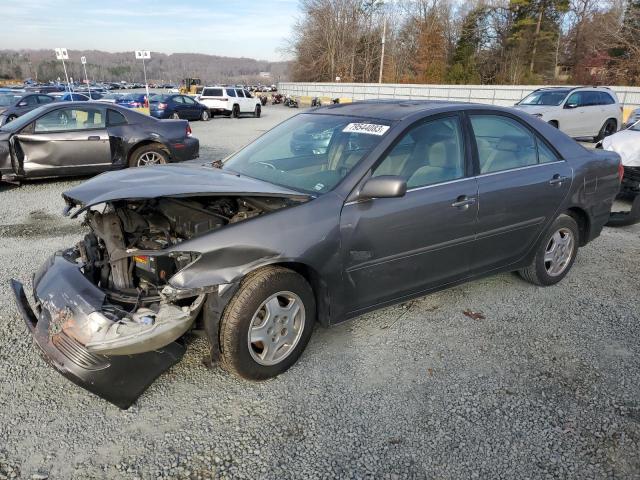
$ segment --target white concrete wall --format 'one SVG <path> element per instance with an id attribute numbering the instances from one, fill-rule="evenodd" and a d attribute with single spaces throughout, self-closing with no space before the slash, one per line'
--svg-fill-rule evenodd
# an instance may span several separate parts
<path id="1" fill-rule="evenodd" d="M 478 85 L 430 85 L 408 84 L 374 84 L 352 83 L 306 83 L 282 82 L 278 85 L 280 92 L 292 95 L 316 97 L 328 97 L 332 98 L 345 97 L 355 100 L 386 98 L 407 99 L 420 99 L 466 101 L 504 106 L 511 106 L 541 85 L 492 86 Z M 617 95 L 620 102 L 626 107 L 640 108 L 640 87 L 618 87 L 614 86 L 610 87 Z"/>

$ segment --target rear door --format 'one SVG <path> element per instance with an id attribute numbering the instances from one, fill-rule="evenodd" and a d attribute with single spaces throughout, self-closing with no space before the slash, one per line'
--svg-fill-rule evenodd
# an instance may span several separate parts
<path id="1" fill-rule="evenodd" d="M 238 103 L 240 106 L 240 111 L 245 114 L 248 110 L 247 103 L 248 98 L 247 100 L 242 89 L 235 89 L 236 95 L 238 99 Z M 253 110 L 252 108 L 251 111 Z"/>
<path id="2" fill-rule="evenodd" d="M 570 94 L 563 107 L 563 117 L 561 121 L 561 130 L 571 137 L 588 136 L 589 134 L 589 120 L 587 117 L 587 110 L 585 104 L 585 91 L 578 91 Z"/>
<path id="3" fill-rule="evenodd" d="M 471 267 L 473 273 L 485 272 L 511 264 L 521 259 L 528 251 L 541 233 L 556 216 L 559 207 L 569 191 L 573 174 L 571 167 L 539 136 L 528 126 L 515 117 L 497 113 L 474 113 L 469 114 L 473 135 L 477 148 L 478 168 L 478 193 L 479 201 L 477 235 Z"/>
<path id="4" fill-rule="evenodd" d="M 38 118 L 15 137 L 19 146 L 23 168 L 26 175 L 88 173 L 105 169 L 111 165 L 111 149 L 106 126 L 105 109 L 98 106 L 61 108 L 51 111 Z"/>

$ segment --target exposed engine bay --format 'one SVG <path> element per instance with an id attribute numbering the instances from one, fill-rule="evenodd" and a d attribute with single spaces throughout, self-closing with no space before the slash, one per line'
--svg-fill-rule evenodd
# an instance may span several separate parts
<path id="1" fill-rule="evenodd" d="M 146 352 L 160 348 L 177 339 L 191 328 L 205 300 L 207 291 L 187 292 L 179 296 L 166 293 L 172 290 L 166 283 L 174 274 L 198 259 L 199 253 L 172 249 L 164 255 L 163 250 L 216 230 L 291 205 L 293 200 L 273 197 L 196 197 L 184 198 L 163 197 L 136 201 L 120 200 L 104 204 L 104 208 L 87 210 L 84 223 L 92 229 L 76 247 L 67 252 L 67 258 L 79 266 L 81 274 L 106 295 L 101 310 L 89 315 L 81 321 L 68 322 L 64 331 L 83 344 L 91 352 L 109 355 L 128 355 Z"/>
<path id="2" fill-rule="evenodd" d="M 104 211 L 88 210 L 85 221 L 92 231 L 77 246 L 85 265 L 84 273 L 94 283 L 106 291 L 116 294 L 121 301 L 127 299 L 127 295 L 133 295 L 133 301 L 142 294 L 146 296 L 159 294 L 168 279 L 175 273 L 196 259 L 193 253 L 182 253 L 163 256 L 159 251 L 231 224 L 243 221 L 288 205 L 290 200 L 266 197 L 260 198 L 207 197 L 203 198 L 163 198 L 140 201 L 121 201 L 108 204 Z"/>

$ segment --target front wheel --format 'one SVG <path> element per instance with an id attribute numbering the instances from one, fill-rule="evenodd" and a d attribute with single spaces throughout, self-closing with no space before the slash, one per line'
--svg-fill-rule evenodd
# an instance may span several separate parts
<path id="1" fill-rule="evenodd" d="M 535 257 L 530 265 L 518 271 L 522 278 L 531 283 L 542 286 L 549 286 L 557 283 L 565 277 L 573 265 L 578 250 L 579 232 L 577 222 L 570 216 L 562 213 L 554 222 L 542 238 L 538 245 Z"/>
<path id="2" fill-rule="evenodd" d="M 285 371 L 295 363 L 302 353 L 310 338 L 315 320 L 315 301 L 312 289 L 303 277 L 294 271 L 280 267 L 266 267 L 247 276 L 225 309 L 220 325 L 221 366 L 227 370 L 247 379 L 260 380 L 274 377 Z"/>
<path id="3" fill-rule="evenodd" d="M 260 105 L 256 105 L 254 112 L 254 117 L 256 118 L 260 118 L 261 114 L 261 107 Z"/>
<path id="4" fill-rule="evenodd" d="M 203 110 L 201 114 L 200 119 L 203 121 L 207 121 L 210 119 L 210 115 L 208 111 L 209 110 Z"/>

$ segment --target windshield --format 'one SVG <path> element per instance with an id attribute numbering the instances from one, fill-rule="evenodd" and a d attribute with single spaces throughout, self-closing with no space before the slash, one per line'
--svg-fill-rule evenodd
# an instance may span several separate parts
<path id="1" fill-rule="evenodd" d="M 9 94 L 10 95 L 4 94 L 0 94 L 0 107 L 6 107 L 11 106 L 22 96 Z"/>
<path id="2" fill-rule="evenodd" d="M 41 114 L 49 108 L 45 105 L 32 110 L 29 112 L 6 124 L 0 130 L 5 131 L 17 131 L 21 129 L 30 123 Z"/>
<path id="3" fill-rule="evenodd" d="M 312 114 L 300 114 L 279 125 L 225 161 L 222 168 L 295 190 L 316 194 L 326 193 L 334 188 L 384 137 L 390 124 L 384 121 L 334 115 Z"/>
<path id="4" fill-rule="evenodd" d="M 534 92 L 530 94 L 518 103 L 518 105 L 529 105 L 552 106 L 556 106 L 560 105 L 567 95 L 569 91 L 562 90 L 564 91 L 542 91 Z"/>

